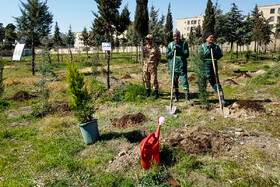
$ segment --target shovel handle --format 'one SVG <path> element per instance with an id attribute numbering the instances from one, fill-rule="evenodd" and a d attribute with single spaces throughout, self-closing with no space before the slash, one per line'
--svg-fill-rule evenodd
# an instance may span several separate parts
<path id="1" fill-rule="evenodd" d="M 176 48 L 174 51 L 173 65 L 172 74 L 172 78 L 170 79 L 172 79 L 171 83 L 172 81 L 171 88 L 171 94 L 170 107 L 172 110 L 173 93 L 174 79 L 175 68 L 176 56 Z"/>
<path id="2" fill-rule="evenodd" d="M 223 109 L 223 107 L 220 96 L 219 83 L 218 85 L 219 81 L 218 83 L 218 77 L 215 64 L 213 53 L 213 49 L 211 48 L 210 48 L 212 63 L 215 76 L 216 83 L 218 96 L 220 107 L 222 111 Z"/>

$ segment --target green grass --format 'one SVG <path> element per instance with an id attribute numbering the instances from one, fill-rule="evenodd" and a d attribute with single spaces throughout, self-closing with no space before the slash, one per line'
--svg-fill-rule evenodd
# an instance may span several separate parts
<path id="1" fill-rule="evenodd" d="M 236 128 L 243 128 L 251 133 L 263 133 L 279 139 L 280 131 L 278 116 L 279 112 L 278 105 L 272 105 L 265 103 L 259 103 L 274 111 L 275 115 L 268 113 L 255 119 L 241 120 L 228 118 L 226 119 L 212 111 L 206 110 L 199 106 L 187 106 L 183 101 L 175 104 L 180 112 L 175 115 L 165 115 L 165 108 L 169 103 L 170 83 L 164 80 L 170 80 L 167 64 L 160 64 L 160 99 L 145 98 L 146 91 L 140 79 L 124 80 L 115 81 L 110 90 L 107 90 L 106 77 L 97 73 L 95 78 L 89 74 L 86 78 L 88 89 L 92 94 L 93 102 L 96 107 L 94 117 L 98 118 L 99 131 L 102 139 L 91 145 L 85 145 L 79 128 L 73 116 L 62 116 L 59 112 L 38 118 L 33 113 L 8 117 L 13 111 L 21 112 L 22 107 L 29 106 L 36 107 L 40 102 L 40 98 L 36 97 L 24 102 L 6 100 L 20 90 L 36 94 L 39 88 L 36 84 L 40 79 L 39 71 L 32 77 L 30 63 L 31 57 L 24 57 L 17 69 L 5 69 L 4 74 L 6 84 L 3 97 L 0 101 L 0 186 L 133 186 L 169 186 L 167 179 L 171 176 L 183 186 L 279 186 L 280 166 L 278 160 L 270 156 L 265 152 L 258 149 L 243 149 L 239 152 L 231 155 L 212 156 L 211 154 L 197 155 L 190 155 L 179 148 L 163 144 L 162 139 L 169 133 L 177 129 L 188 128 L 199 125 L 228 133 Z M 280 97 L 279 80 L 279 63 L 275 63 L 276 55 L 272 58 L 271 54 L 261 54 L 259 62 L 254 60 L 254 52 L 248 63 L 234 63 L 235 67 L 232 71 L 256 71 L 260 69 L 267 70 L 265 74 L 253 77 L 246 80 L 239 80 L 239 86 L 224 86 L 225 97 L 233 101 L 248 99 L 273 99 Z M 149 170 L 142 169 L 140 163 L 140 156 L 134 167 L 128 168 L 124 171 L 106 171 L 108 164 L 128 145 L 139 146 L 139 143 L 130 144 L 123 134 L 136 130 L 149 132 L 155 132 L 157 128 L 157 119 L 159 115 L 164 115 L 168 121 L 161 127 L 160 144 L 161 161 L 159 166 L 154 166 Z M 63 56 L 64 60 L 57 64 L 55 53 L 52 57 L 52 70 L 58 75 L 48 81 L 51 89 L 50 102 L 70 102 L 70 95 L 65 79 L 67 62 L 70 60 L 68 55 Z M 113 53 L 111 61 L 111 75 L 119 78 L 127 74 L 136 74 L 141 72 L 141 66 L 135 63 L 135 53 L 131 59 L 130 53 Z M 142 126 L 125 129 L 112 128 L 111 121 L 124 115 L 142 112 L 147 118 Z M 93 54 L 90 54 L 91 58 L 86 58 L 85 54 L 74 54 L 74 63 L 80 68 L 92 66 Z M 240 74 L 232 72 L 230 76 L 224 73 L 222 67 L 230 65 L 230 54 L 225 52 L 219 70 L 222 79 L 231 78 Z M 210 98 L 212 108 L 218 107 L 217 95 L 211 91 Z M 106 59 L 100 57 L 98 73 L 106 69 Z M 191 93 L 197 93 L 195 84 L 191 84 Z M 5 65 L 10 65 L 10 58 L 3 58 Z M 39 54 L 35 60 L 40 64 L 41 58 Z M 199 98 L 191 98 L 197 102 Z"/>

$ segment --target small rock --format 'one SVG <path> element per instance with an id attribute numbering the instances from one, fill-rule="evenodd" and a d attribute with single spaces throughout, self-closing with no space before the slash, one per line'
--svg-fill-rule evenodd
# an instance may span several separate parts
<path id="1" fill-rule="evenodd" d="M 17 151 L 17 149 L 13 148 L 12 147 L 12 151 Z"/>
<path id="2" fill-rule="evenodd" d="M 244 145 L 244 142 L 240 142 L 240 145 Z"/>
<path id="3" fill-rule="evenodd" d="M 238 128 L 234 130 L 236 131 L 234 132 L 244 132 L 244 129 L 240 128 Z"/>
<path id="4" fill-rule="evenodd" d="M 114 161 L 109 161 L 109 165 L 110 164 Z"/>
<path id="5" fill-rule="evenodd" d="M 262 145 L 261 148 L 265 148 L 266 146 L 267 145 Z"/>
<path id="6" fill-rule="evenodd" d="M 179 115 L 174 115 L 174 118 L 177 118 L 178 116 Z"/>
<path id="7" fill-rule="evenodd" d="M 280 149 L 280 144 L 278 144 L 278 148 Z"/>
<path id="8" fill-rule="evenodd" d="M 211 120 L 215 121 L 215 117 L 211 117 Z"/>
<path id="9" fill-rule="evenodd" d="M 120 157 L 126 155 L 126 152 L 124 151 L 121 152 L 117 155 Z"/>

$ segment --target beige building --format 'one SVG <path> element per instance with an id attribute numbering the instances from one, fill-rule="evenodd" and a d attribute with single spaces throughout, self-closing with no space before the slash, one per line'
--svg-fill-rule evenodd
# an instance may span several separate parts
<path id="1" fill-rule="evenodd" d="M 272 32 L 275 31 L 275 28 L 273 28 L 277 23 L 277 19 L 279 15 L 280 17 L 280 4 L 276 4 L 278 5 L 262 6 L 258 7 L 260 12 L 261 11 L 262 11 L 264 16 L 264 17 L 270 21 L 269 24 L 272 30 Z"/>
<path id="2" fill-rule="evenodd" d="M 182 36 L 187 39 L 188 39 L 190 32 L 192 28 L 195 29 L 198 25 L 202 26 L 203 19 L 203 15 L 201 15 L 194 17 L 190 18 L 176 19 L 176 29 L 180 31 Z"/>

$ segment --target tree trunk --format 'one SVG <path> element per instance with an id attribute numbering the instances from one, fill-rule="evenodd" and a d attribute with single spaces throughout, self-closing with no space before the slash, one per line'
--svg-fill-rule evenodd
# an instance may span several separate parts
<path id="1" fill-rule="evenodd" d="M 57 55 L 58 65 L 59 63 L 59 47 L 57 47 Z"/>
<path id="2" fill-rule="evenodd" d="M 142 70 L 143 70 L 144 63 L 143 58 L 143 37 L 141 40 L 141 58 Z M 142 71 L 142 85 L 144 86 L 145 85 L 144 78 L 144 72 Z"/>
<path id="3" fill-rule="evenodd" d="M 236 43 L 236 59 L 238 63 L 238 43 Z"/>
<path id="4" fill-rule="evenodd" d="M 34 35 L 32 38 L 32 75 L 35 76 L 35 48 L 34 39 Z"/>
<path id="5" fill-rule="evenodd" d="M 111 89 L 110 88 L 110 51 L 107 51 L 107 90 Z"/>
<path id="6" fill-rule="evenodd" d="M 136 63 L 138 63 L 138 44 L 136 47 Z"/>

